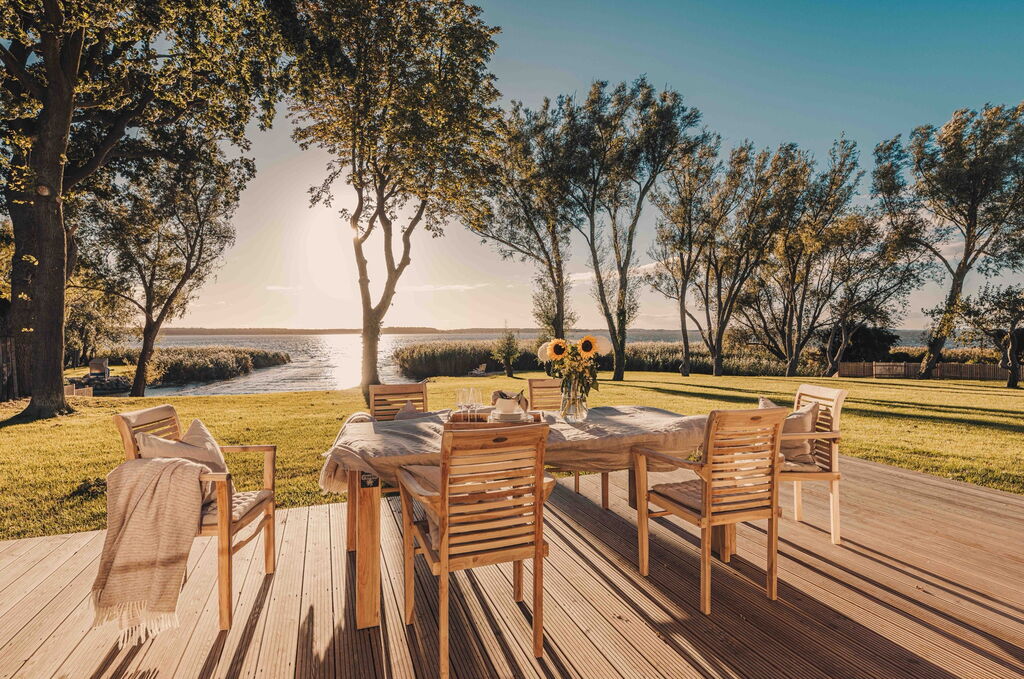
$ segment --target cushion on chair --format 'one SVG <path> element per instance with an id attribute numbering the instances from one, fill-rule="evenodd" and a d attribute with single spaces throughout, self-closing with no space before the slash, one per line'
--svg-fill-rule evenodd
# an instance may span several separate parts
<path id="1" fill-rule="evenodd" d="M 815 402 L 811 402 L 787 416 L 783 428 L 783 433 L 810 433 L 815 431 L 819 409 L 819 405 Z M 814 459 L 811 452 L 811 444 L 810 440 L 800 441 L 785 441 L 781 442 L 781 451 L 786 461 L 805 464 L 814 464 Z M 759 397 L 758 408 L 773 408 L 778 407 L 774 402 L 764 397 Z"/>
<path id="2" fill-rule="evenodd" d="M 165 458 L 170 457 L 187 458 L 208 466 L 212 472 L 227 472 L 228 470 L 224 457 L 217 442 L 203 423 L 198 419 L 194 419 L 185 434 L 178 440 L 168 439 L 141 432 L 135 434 L 140 458 Z"/>
<path id="3" fill-rule="evenodd" d="M 651 487 L 650 491 L 664 496 L 676 503 L 701 514 L 703 509 L 703 479 L 692 479 L 687 481 L 658 484 Z"/>
<path id="4" fill-rule="evenodd" d="M 263 490 L 239 492 L 232 495 L 232 505 L 231 509 L 232 521 L 236 521 L 240 519 L 255 506 L 272 496 L 273 491 Z M 216 525 L 218 520 L 217 502 L 211 502 L 204 506 L 201 517 L 201 524 L 206 525 Z"/>
<path id="5" fill-rule="evenodd" d="M 395 413 L 394 420 L 410 419 L 422 417 L 428 414 L 418 410 L 411 400 L 406 400 L 402 408 Z"/>
<path id="6" fill-rule="evenodd" d="M 821 468 L 818 464 L 814 463 L 791 462 L 787 460 L 780 471 L 787 472 L 815 472 L 828 471 Z"/>

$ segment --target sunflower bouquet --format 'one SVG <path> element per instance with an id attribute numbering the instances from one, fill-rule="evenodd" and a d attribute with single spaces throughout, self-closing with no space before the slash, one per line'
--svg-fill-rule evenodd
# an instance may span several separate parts
<path id="1" fill-rule="evenodd" d="M 543 344 L 537 350 L 538 358 L 542 361 L 551 363 L 551 376 L 562 379 L 562 402 L 561 413 L 568 421 L 585 419 L 587 411 L 586 399 L 591 389 L 598 389 L 597 370 L 597 356 L 611 350 L 611 343 L 607 339 L 588 335 L 575 342 L 557 338 Z"/>

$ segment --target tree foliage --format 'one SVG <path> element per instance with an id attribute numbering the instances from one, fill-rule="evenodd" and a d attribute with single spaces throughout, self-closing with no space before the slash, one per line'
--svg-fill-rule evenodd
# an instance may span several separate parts
<path id="1" fill-rule="evenodd" d="M 912 131 L 906 146 L 899 136 L 876 145 L 873 191 L 885 216 L 907 239 L 926 252 L 940 265 L 940 273 L 948 276 L 949 287 L 931 328 L 926 355 L 922 362 L 922 376 L 930 376 L 953 329 L 967 273 L 976 270 L 992 275 L 1006 268 L 1018 269 L 1024 266 L 1024 102 L 1016 107 L 987 105 L 979 111 L 960 109 L 942 126 L 923 125 Z"/>
<path id="2" fill-rule="evenodd" d="M 830 304 L 848 276 L 847 256 L 867 235 L 859 220 L 846 218 L 861 173 L 857 169 L 856 144 L 840 138 L 831 146 L 827 166 L 820 172 L 815 173 L 815 162 L 809 153 L 794 149 L 790 150 L 791 166 L 777 190 L 780 197 L 775 208 L 778 230 L 770 242 L 767 256 L 747 283 L 739 317 L 750 331 L 754 342 L 787 364 L 787 376 L 795 376 L 801 354 L 818 330 L 827 323 Z"/>
<path id="3" fill-rule="evenodd" d="M 167 144 L 148 145 L 186 119 L 192 127 L 245 145 L 245 127 L 255 114 L 269 122 L 276 96 L 280 61 L 269 16 L 259 0 L 171 0 L 114 2 L 98 1 L 20 0 L 3 4 L 0 14 L 0 177 L 3 187 L 3 205 L 14 225 L 16 249 L 13 276 L 18 352 L 31 367 L 21 384 L 31 375 L 32 401 L 27 412 L 34 416 L 49 416 L 68 409 L 63 397 L 62 361 L 65 281 L 73 269 L 73 226 L 64 220 L 63 203 L 88 187 L 86 182 L 105 165 L 152 154 Z"/>
<path id="4" fill-rule="evenodd" d="M 198 290 L 213 276 L 226 249 L 234 242 L 235 229 L 231 221 L 240 196 L 255 170 L 249 159 L 228 159 L 212 140 L 199 140 L 189 160 L 178 164 L 159 159 L 144 162 L 130 177 L 116 177 L 82 211 L 84 253 L 89 265 L 82 285 L 125 300 L 142 316 L 142 348 L 131 395 L 143 396 L 147 380 L 146 368 L 163 322 L 182 315 Z"/>
<path id="5" fill-rule="evenodd" d="M 700 121 L 700 111 L 682 104 L 682 97 L 673 90 L 657 91 L 643 76 L 630 84 L 623 82 L 610 89 L 607 82 L 596 81 L 583 101 L 561 96 L 559 102 L 564 120 L 561 133 L 569 151 L 567 156 L 571 199 L 579 218 L 575 226 L 585 241 L 594 275 L 594 293 L 607 325 L 614 352 L 613 380 L 622 380 L 625 365 L 625 349 L 628 327 L 639 311 L 638 292 L 644 281 L 636 274 L 637 250 L 635 238 L 642 211 L 658 181 L 667 169 L 672 158 L 695 143 L 688 130 Z"/>
<path id="6" fill-rule="evenodd" d="M 480 204 L 470 203 L 467 220 L 471 229 L 485 241 L 493 243 L 504 258 L 513 258 L 533 264 L 538 270 L 534 309 L 542 318 L 540 325 L 548 329 L 552 337 L 564 337 L 575 318 L 568 300 L 570 283 L 564 270 L 571 251 L 570 237 L 576 217 L 569 199 L 569 177 L 564 139 L 559 136 L 560 112 L 546 99 L 540 110 L 533 111 L 516 102 L 497 121 L 487 144 Z"/>
<path id="7" fill-rule="evenodd" d="M 496 46 L 492 36 L 498 31 L 480 20 L 481 9 L 457 0 L 345 0 L 296 4 L 279 11 L 295 61 L 295 139 L 305 148 L 319 146 L 331 155 L 324 181 L 311 191 L 313 203 L 332 204 L 339 179 L 349 187 L 341 215 L 352 232 L 362 312 L 363 352 L 362 384 L 365 396 L 369 384 L 378 383 L 377 348 L 381 324 L 394 297 L 397 283 L 411 261 L 411 238 L 419 228 L 440 236 L 445 219 L 464 212 L 463 203 L 474 195 L 481 180 L 481 145 L 496 113 L 493 105 L 498 95 L 487 64 Z M 371 289 L 367 239 L 379 233 L 384 276 L 375 301 Z"/>
<path id="8" fill-rule="evenodd" d="M 967 340 L 983 339 L 994 345 L 1001 353 L 1000 366 L 1008 371 L 1006 387 L 1018 388 L 1024 349 L 1024 286 L 1019 285 L 995 286 L 987 284 L 976 294 L 963 299 L 959 308 L 960 316 L 968 328 L 962 333 Z"/>

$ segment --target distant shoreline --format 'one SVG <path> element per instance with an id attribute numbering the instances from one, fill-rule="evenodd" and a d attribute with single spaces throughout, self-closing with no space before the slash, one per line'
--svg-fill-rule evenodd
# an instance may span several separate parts
<path id="1" fill-rule="evenodd" d="M 216 328 L 175 327 L 162 329 L 161 334 L 165 336 L 226 335 L 359 335 L 362 329 L 350 328 L 321 328 L 317 329 L 285 328 Z M 430 327 L 396 326 L 383 328 L 381 332 L 386 335 L 421 334 L 453 335 L 464 334 L 484 334 L 493 335 L 503 332 L 507 328 L 501 327 L 489 328 L 485 327 L 442 329 Z M 679 332 L 678 329 L 666 328 L 653 329 L 649 328 L 630 328 L 630 331 L 645 332 Z M 508 328 L 520 333 L 541 333 L 540 327 Z M 573 334 L 588 333 L 607 333 L 607 329 L 573 329 Z M 911 328 L 898 328 L 899 332 L 923 332 L 923 330 Z"/>

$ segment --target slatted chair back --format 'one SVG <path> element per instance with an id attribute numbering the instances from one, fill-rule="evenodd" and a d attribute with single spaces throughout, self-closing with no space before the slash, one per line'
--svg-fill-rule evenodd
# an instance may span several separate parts
<path id="1" fill-rule="evenodd" d="M 126 461 L 139 458 L 139 450 L 135 436 L 139 433 L 146 433 L 163 438 L 175 440 L 180 439 L 181 433 L 180 421 L 174 407 L 170 405 L 162 405 L 151 408 L 123 413 L 112 416 L 121 437 L 125 448 Z"/>
<path id="2" fill-rule="evenodd" d="M 503 561 L 532 557 L 542 547 L 544 463 L 545 442 L 548 434 L 548 425 L 539 424 L 485 429 L 445 429 L 442 440 L 440 542 L 438 551 L 442 560 L 467 558 L 485 563 L 492 557 L 504 554 Z"/>
<path id="3" fill-rule="evenodd" d="M 819 407 L 815 430 L 821 432 L 838 432 L 840 428 L 840 418 L 843 404 L 847 395 L 847 390 L 804 384 L 799 387 L 796 393 L 794 405 L 794 411 L 812 402 L 817 403 Z M 825 470 L 832 471 L 834 466 L 834 459 L 838 451 L 838 444 L 835 440 L 817 439 L 811 442 L 812 448 L 812 454 L 818 466 Z"/>
<path id="4" fill-rule="evenodd" d="M 428 411 L 427 386 L 425 382 L 411 384 L 387 385 L 373 385 L 369 386 L 370 406 L 370 414 L 378 421 L 392 421 L 396 415 L 405 405 L 409 401 L 417 411 L 424 412 Z"/>
<path id="5" fill-rule="evenodd" d="M 704 449 L 704 460 L 707 483 L 703 495 L 703 514 L 714 523 L 715 516 L 740 512 L 754 516 L 771 516 L 778 502 L 778 477 L 782 428 L 789 409 L 783 408 L 714 411 L 710 413 L 706 429 Z"/>
<path id="6" fill-rule="evenodd" d="M 557 378 L 530 378 L 528 382 L 528 394 L 529 408 L 533 410 L 554 411 L 560 411 L 562 398 L 561 387 L 562 381 Z"/>

